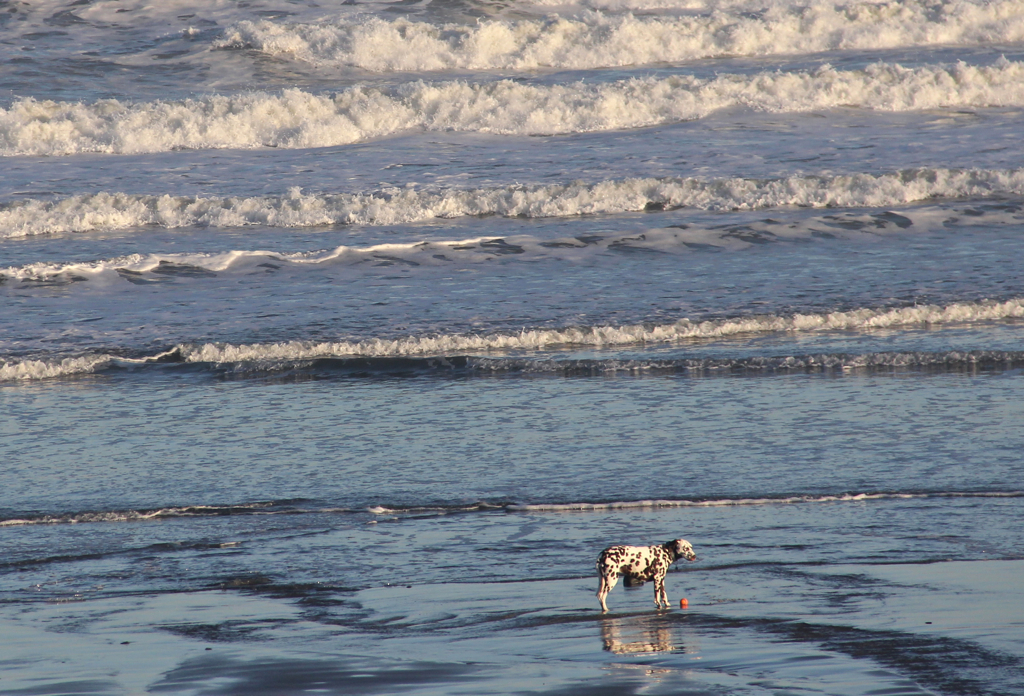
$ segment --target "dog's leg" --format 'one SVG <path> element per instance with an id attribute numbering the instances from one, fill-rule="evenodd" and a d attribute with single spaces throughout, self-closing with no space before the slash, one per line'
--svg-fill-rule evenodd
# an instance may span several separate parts
<path id="1" fill-rule="evenodd" d="M 665 588 L 665 575 L 658 575 L 655 579 L 655 605 L 660 609 L 664 604 L 664 608 L 668 609 L 669 605 Z"/>
<path id="2" fill-rule="evenodd" d="M 613 574 L 602 572 L 601 577 L 601 583 L 597 595 L 600 601 L 603 613 L 608 613 L 608 608 L 606 602 L 606 598 L 608 594 L 614 587 L 617 583 L 618 579 L 618 574 Z"/>

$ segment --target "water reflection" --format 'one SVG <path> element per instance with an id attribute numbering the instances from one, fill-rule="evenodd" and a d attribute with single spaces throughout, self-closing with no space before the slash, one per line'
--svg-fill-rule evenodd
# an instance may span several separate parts
<path id="1" fill-rule="evenodd" d="M 601 620 L 601 634 L 605 650 L 617 654 L 634 654 L 668 652 L 672 651 L 683 652 L 684 648 L 673 643 L 671 627 L 660 615 L 605 618 Z"/>

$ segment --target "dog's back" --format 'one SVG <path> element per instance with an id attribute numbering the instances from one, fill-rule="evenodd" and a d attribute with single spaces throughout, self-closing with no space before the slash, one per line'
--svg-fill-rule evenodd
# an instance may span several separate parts
<path id="1" fill-rule="evenodd" d="M 641 583 L 654 577 L 648 577 L 661 560 L 667 561 L 665 567 L 671 562 L 667 554 L 661 546 L 634 546 L 620 545 L 607 548 L 599 555 L 596 565 L 599 574 L 606 578 L 621 574 L 627 579 L 627 583 L 634 580 Z"/>

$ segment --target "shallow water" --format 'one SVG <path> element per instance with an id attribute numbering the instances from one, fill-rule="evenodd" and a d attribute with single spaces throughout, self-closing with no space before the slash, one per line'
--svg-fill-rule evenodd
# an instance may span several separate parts
<path id="1" fill-rule="evenodd" d="M 602 692 L 772 693 L 789 688 L 827 693 L 1013 693 L 1021 684 L 1017 562 L 985 560 L 1019 553 L 1020 498 L 901 499 L 571 512 L 383 513 L 374 525 L 350 513 L 313 513 L 287 516 L 220 516 L 131 523 L 149 528 L 125 535 L 123 523 L 75 525 L 77 544 L 94 550 L 88 558 L 73 553 L 20 564 L 19 611 L 5 620 L 5 633 L 19 638 L 5 672 L 24 684 L 45 670 L 50 689 L 71 689 L 65 679 L 91 683 L 98 692 L 150 690 L 196 693 L 299 692 L 319 687 L 331 693 L 392 693 L 396 688 L 417 693 Z M 642 538 L 684 528 L 694 537 L 728 540 L 699 547 L 698 561 L 668 576 L 670 597 L 688 596 L 689 609 L 651 612 L 649 586 L 612 594 L 610 615 L 595 612 L 594 579 L 579 551 L 611 538 Z M 30 527 L 29 537 L 56 529 L 47 525 Z M 55 631 L 62 660 L 54 660 Z"/>
<path id="2" fill-rule="evenodd" d="M 320 376 L 295 380 L 219 379 L 202 372 L 111 375 L 3 390 L 13 429 L 4 435 L 12 461 L 3 482 L 5 634 L 23 636 L 6 669 L 17 684 L 43 683 L 47 692 L 71 688 L 56 675 L 89 682 L 97 692 L 137 691 L 294 693 L 318 687 L 333 693 L 580 692 L 769 693 L 782 688 L 838 693 L 1011 693 L 1022 684 L 1019 591 L 1015 568 L 1024 552 L 1021 537 L 1020 370 L 930 374 L 889 369 L 828 375 L 549 377 Z M 611 615 L 597 613 L 592 559 L 609 540 L 642 543 L 674 536 L 691 538 L 699 558 L 668 576 L 670 599 L 689 598 L 686 611 L 651 612 L 650 586 L 611 593 Z"/>

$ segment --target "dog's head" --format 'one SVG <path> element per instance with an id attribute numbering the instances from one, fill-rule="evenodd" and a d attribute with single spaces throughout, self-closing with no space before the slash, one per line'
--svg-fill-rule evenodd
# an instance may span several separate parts
<path id="1" fill-rule="evenodd" d="M 666 543 L 664 546 L 675 554 L 677 558 L 683 558 L 688 561 L 692 561 L 696 560 L 696 555 L 690 543 L 684 539 L 679 539 Z"/>

